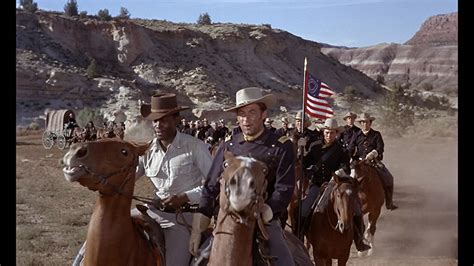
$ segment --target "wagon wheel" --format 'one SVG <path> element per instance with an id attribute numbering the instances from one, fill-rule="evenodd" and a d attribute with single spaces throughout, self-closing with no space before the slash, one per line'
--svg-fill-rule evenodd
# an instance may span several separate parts
<path id="1" fill-rule="evenodd" d="M 65 148 L 66 144 L 66 139 L 64 135 L 60 134 L 59 136 L 58 134 L 57 141 L 57 147 L 62 150 L 63 149 Z"/>
<path id="2" fill-rule="evenodd" d="M 42 136 L 42 142 L 45 149 L 51 149 L 54 144 L 53 134 L 49 131 L 45 131 Z"/>

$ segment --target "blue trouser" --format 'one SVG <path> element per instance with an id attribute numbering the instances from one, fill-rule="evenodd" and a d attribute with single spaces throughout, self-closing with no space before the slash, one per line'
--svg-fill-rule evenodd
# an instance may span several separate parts
<path id="1" fill-rule="evenodd" d="M 283 230 L 279 219 L 276 219 L 265 225 L 265 229 L 267 230 L 269 237 L 268 243 L 269 247 L 269 252 L 271 256 L 275 256 L 277 259 L 272 261 L 272 265 L 278 266 L 295 265 L 292 254 L 288 246 L 286 239 L 285 239 Z"/>
<path id="2" fill-rule="evenodd" d="M 320 191 L 320 186 L 313 184 L 312 183 L 308 189 L 308 192 L 306 196 L 302 201 L 301 208 L 301 214 L 303 218 L 306 218 L 310 216 L 312 212 L 311 208 L 315 201 Z"/>

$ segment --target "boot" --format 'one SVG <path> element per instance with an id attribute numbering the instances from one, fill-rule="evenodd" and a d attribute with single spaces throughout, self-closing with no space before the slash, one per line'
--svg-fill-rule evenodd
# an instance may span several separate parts
<path id="1" fill-rule="evenodd" d="M 394 210 L 398 208 L 398 206 L 394 205 L 393 202 L 393 186 L 387 186 L 389 187 L 385 187 L 385 197 L 386 209 L 390 210 Z"/>
<path id="2" fill-rule="evenodd" d="M 365 228 L 362 215 L 355 215 L 353 218 L 354 228 L 354 232 L 353 236 L 354 242 L 356 246 L 356 249 L 361 252 L 365 251 L 371 248 L 372 247 L 364 243 L 364 239 L 363 235 Z"/>

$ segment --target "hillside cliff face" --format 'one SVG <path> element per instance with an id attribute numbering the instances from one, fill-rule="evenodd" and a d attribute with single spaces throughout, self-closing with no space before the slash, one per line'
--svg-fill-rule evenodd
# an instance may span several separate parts
<path id="1" fill-rule="evenodd" d="M 303 61 L 307 56 L 311 72 L 341 93 L 349 85 L 368 97 L 375 97 L 382 89 L 376 82 L 359 71 L 346 66 L 323 54 L 318 43 L 304 40 L 287 32 L 266 26 L 223 24 L 204 25 L 180 24 L 154 20 L 114 20 L 110 22 L 103 22 L 93 19 L 78 19 L 51 12 L 37 12 L 33 14 L 17 10 L 16 19 L 16 36 L 17 124 L 27 123 L 30 119 L 43 113 L 45 108 L 69 108 L 78 110 L 84 107 L 100 108 L 106 117 L 123 111 L 131 121 L 139 117 L 138 100 L 149 101 L 151 95 L 157 91 L 177 93 L 180 104 L 192 105 L 194 116 L 222 116 L 221 109 L 235 104 L 235 91 L 248 86 L 259 86 L 277 95 L 278 103 L 274 110 L 283 105 L 290 110 L 300 108 L 302 95 Z M 93 58 L 97 63 L 101 75 L 95 78 L 88 78 L 85 71 Z"/>
<path id="2" fill-rule="evenodd" d="M 379 75 L 383 77 L 387 85 L 392 85 L 396 82 L 401 84 L 409 82 L 414 89 L 423 89 L 427 87 L 432 87 L 434 91 L 452 94 L 457 94 L 458 84 L 458 61 L 457 28 L 457 13 L 435 16 L 429 18 L 422 26 L 420 30 L 405 44 L 381 44 L 373 46 L 360 48 L 346 48 L 326 47 L 321 49 L 323 53 L 333 58 L 346 65 L 356 68 L 372 78 L 376 79 Z"/>

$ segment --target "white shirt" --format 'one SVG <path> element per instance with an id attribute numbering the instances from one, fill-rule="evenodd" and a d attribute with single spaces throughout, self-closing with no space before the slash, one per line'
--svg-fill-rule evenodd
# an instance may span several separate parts
<path id="1" fill-rule="evenodd" d="M 173 141 L 168 147 L 165 153 L 155 137 L 151 146 L 147 152 L 139 158 L 139 163 L 137 167 L 136 174 L 137 179 L 144 175 L 149 177 L 157 190 L 156 195 L 162 199 L 174 194 L 186 193 L 191 204 L 198 204 L 201 193 L 204 178 L 206 177 L 211 166 L 212 160 L 211 155 L 204 142 L 189 135 L 178 132 Z"/>

